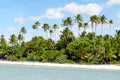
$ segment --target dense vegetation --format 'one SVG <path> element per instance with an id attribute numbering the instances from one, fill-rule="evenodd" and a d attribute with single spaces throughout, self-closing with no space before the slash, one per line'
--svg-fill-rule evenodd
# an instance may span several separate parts
<path id="1" fill-rule="evenodd" d="M 51 27 L 47 23 L 43 24 L 41 28 L 43 29 L 46 34 L 46 36 L 51 35 L 51 37 L 46 39 L 44 37 L 40 36 L 33 36 L 33 38 L 29 41 L 25 42 L 24 39 L 24 34 L 28 33 L 24 26 L 21 28 L 20 33 L 19 35 L 12 34 L 10 37 L 9 42 L 7 42 L 4 36 L 5 35 L 1 35 L 0 42 L 0 59 L 6 60 L 19 61 L 35 61 L 46 62 L 65 63 L 77 63 L 81 64 L 85 63 L 90 64 L 102 64 L 119 63 L 120 61 L 120 31 L 118 30 L 117 30 L 115 35 L 113 36 L 106 34 L 107 35 L 103 35 L 103 26 L 106 26 L 103 24 L 108 24 L 110 25 L 110 29 L 109 34 L 111 34 L 111 26 L 113 23 L 113 21 L 112 20 L 108 20 L 104 15 L 100 16 L 95 15 L 91 16 L 88 22 L 83 22 L 83 19 L 81 15 L 79 14 L 75 16 L 75 20 L 70 17 L 67 18 L 62 21 L 63 23 L 64 30 L 62 31 L 61 32 L 60 38 L 58 41 L 54 40 L 52 40 L 52 35 L 50 34 L 54 34 L 54 36 L 60 36 L 58 35 L 57 34 L 57 29 L 59 29 L 59 25 L 55 24 Z M 71 29 L 74 25 L 78 25 L 79 35 L 78 37 L 74 37 L 74 35 Z M 38 28 L 40 25 L 40 23 L 38 21 L 32 26 L 34 32 L 35 30 L 39 31 Z M 99 25 L 101 25 L 101 35 L 96 35 L 96 27 Z M 92 31 L 92 32 L 87 33 L 86 30 L 87 27 L 91 27 Z M 83 27 L 84 31 L 80 31 Z M 47 33 L 49 30 L 49 34 Z M 87 23 L 90 22 L 90 24 Z"/>

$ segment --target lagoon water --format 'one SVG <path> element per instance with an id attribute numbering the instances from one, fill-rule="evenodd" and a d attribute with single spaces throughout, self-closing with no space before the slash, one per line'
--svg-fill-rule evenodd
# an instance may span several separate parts
<path id="1" fill-rule="evenodd" d="M 31 66 L 16 65 L 12 65 L 0 64 L 0 80 L 120 80 L 120 71 L 115 70 L 111 71 L 113 70 L 98 70 L 88 69 L 72 68 L 67 68 L 51 67 Z"/>

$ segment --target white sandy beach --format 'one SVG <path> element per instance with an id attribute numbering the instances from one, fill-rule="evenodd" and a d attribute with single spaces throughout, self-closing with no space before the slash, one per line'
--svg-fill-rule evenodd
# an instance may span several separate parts
<path id="1" fill-rule="evenodd" d="M 4 64 L 17 65 L 23 65 L 36 66 L 43 66 L 54 67 L 58 67 L 71 68 L 76 68 L 89 69 L 99 69 L 112 70 L 120 70 L 120 66 L 116 65 L 86 65 L 72 64 L 64 64 L 52 63 L 48 63 L 34 62 L 24 62 L 10 61 L 4 61 L 0 60 L 0 64 Z"/>

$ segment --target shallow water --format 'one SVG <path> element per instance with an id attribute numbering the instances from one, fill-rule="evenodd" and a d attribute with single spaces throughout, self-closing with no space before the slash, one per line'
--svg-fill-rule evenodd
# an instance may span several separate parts
<path id="1" fill-rule="evenodd" d="M 110 70 L 96 70 L 88 69 L 72 68 L 65 68 L 51 67 L 47 67 L 35 66 L 31 66 L 15 65 L 10 65 L 0 64 L 0 80 L 120 80 L 120 71 Z"/>

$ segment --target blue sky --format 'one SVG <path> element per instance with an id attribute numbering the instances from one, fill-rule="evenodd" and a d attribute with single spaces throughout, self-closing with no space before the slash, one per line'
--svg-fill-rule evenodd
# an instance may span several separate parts
<path id="1" fill-rule="evenodd" d="M 84 17 L 84 21 L 88 21 L 90 16 L 95 14 L 100 16 L 101 15 L 105 15 L 108 19 L 112 19 L 114 22 L 114 24 L 112 26 L 112 34 L 115 34 L 115 30 L 118 29 L 120 29 L 120 0 L 1 0 L 0 3 L 0 35 L 4 34 L 7 40 L 9 38 L 11 34 L 15 34 L 18 35 L 20 31 L 21 27 L 25 26 L 26 30 L 27 28 L 27 34 L 25 35 L 26 39 L 25 37 L 26 40 L 30 40 L 33 35 L 32 28 L 33 23 L 38 20 L 39 21 L 41 25 L 40 27 L 45 23 L 47 23 L 51 26 L 55 23 L 61 26 L 62 22 L 62 19 L 66 19 L 65 18 L 70 16 L 70 17 L 74 18 L 75 15 L 79 13 Z M 109 34 L 109 28 L 107 24 L 104 28 L 104 34 Z M 45 36 L 44 31 L 40 28 L 39 29 L 39 35 L 44 36 Z M 76 26 L 74 29 L 72 29 L 76 36 L 78 34 L 76 33 L 77 29 Z M 100 28 L 97 29 L 97 34 L 100 34 Z M 91 31 L 89 27 L 87 30 L 88 32 Z M 62 28 L 61 28 L 58 30 L 62 30 Z"/>

